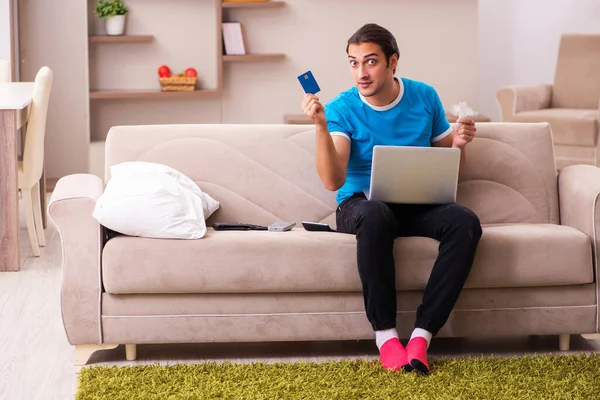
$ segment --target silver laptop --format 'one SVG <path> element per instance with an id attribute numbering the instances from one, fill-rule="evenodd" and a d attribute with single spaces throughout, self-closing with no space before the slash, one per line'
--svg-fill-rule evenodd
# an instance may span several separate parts
<path id="1" fill-rule="evenodd" d="M 374 146 L 373 152 L 370 188 L 363 190 L 369 200 L 377 200 L 389 203 L 425 204 L 447 204 L 456 202 L 456 198 L 460 160 L 460 150 L 456 148 L 432 147 Z"/>

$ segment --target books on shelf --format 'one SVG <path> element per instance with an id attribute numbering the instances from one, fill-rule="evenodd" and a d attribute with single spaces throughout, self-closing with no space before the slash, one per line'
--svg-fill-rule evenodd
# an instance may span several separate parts
<path id="1" fill-rule="evenodd" d="M 224 47 L 225 55 L 244 55 L 246 54 L 244 42 L 242 33 L 241 24 L 238 22 L 223 22 L 222 26 Z"/>

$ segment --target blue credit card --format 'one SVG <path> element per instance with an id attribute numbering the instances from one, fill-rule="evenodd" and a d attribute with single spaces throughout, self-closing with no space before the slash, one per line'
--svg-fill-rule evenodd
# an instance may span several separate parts
<path id="1" fill-rule="evenodd" d="M 319 92 L 320 88 L 315 79 L 311 71 L 310 70 L 297 77 L 300 82 L 305 92 L 306 93 L 315 94 Z"/>

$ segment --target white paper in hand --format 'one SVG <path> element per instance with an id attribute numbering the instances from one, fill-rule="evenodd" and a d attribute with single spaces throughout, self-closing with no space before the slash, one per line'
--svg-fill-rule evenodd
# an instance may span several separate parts
<path id="1" fill-rule="evenodd" d="M 458 119 L 463 118 L 468 116 L 467 107 L 467 106 L 466 102 L 460 102 L 459 105 Z"/>

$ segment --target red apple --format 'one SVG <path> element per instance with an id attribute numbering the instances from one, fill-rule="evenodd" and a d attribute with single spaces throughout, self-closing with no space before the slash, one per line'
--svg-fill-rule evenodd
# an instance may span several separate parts
<path id="1" fill-rule="evenodd" d="M 171 72 L 168 66 L 164 65 L 163 65 L 159 67 L 158 72 L 159 76 L 162 77 L 169 77 L 171 74 Z"/>
<path id="2" fill-rule="evenodd" d="M 197 71 L 193 68 L 187 68 L 185 71 L 185 76 L 188 77 L 197 77 Z"/>

